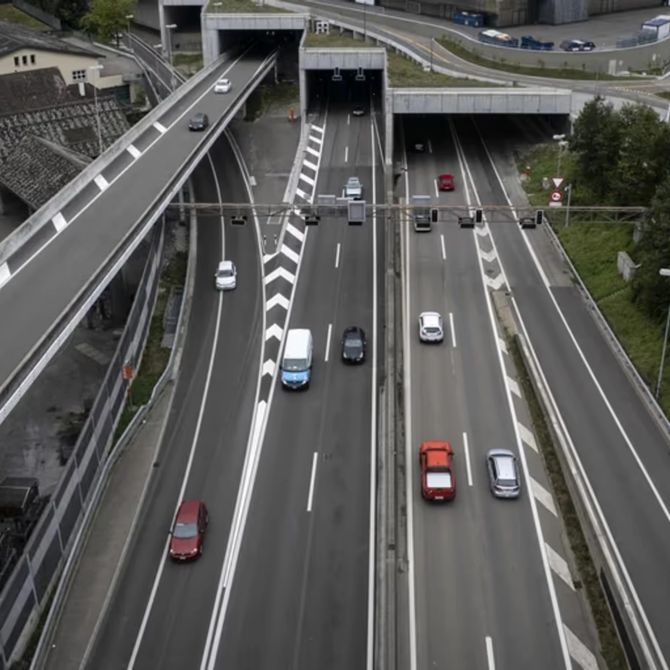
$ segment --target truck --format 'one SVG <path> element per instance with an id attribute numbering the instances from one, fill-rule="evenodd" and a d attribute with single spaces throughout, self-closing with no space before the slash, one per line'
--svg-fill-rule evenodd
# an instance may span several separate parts
<path id="1" fill-rule="evenodd" d="M 421 443 L 419 451 L 419 458 L 422 496 L 428 501 L 448 501 L 454 499 L 456 492 L 456 481 L 452 467 L 453 457 L 453 449 L 448 441 L 440 440 L 429 440 Z"/>
<path id="2" fill-rule="evenodd" d="M 529 35 L 521 36 L 520 47 L 524 49 L 539 50 L 548 51 L 554 49 L 554 42 L 546 41 L 542 41 L 535 38 Z"/>
<path id="3" fill-rule="evenodd" d="M 519 47 L 519 39 L 508 34 L 494 29 L 487 29 L 482 31 L 478 34 L 478 38 L 481 42 L 499 46 L 512 47 Z"/>
<path id="4" fill-rule="evenodd" d="M 659 15 L 651 19 L 646 21 L 641 24 L 641 35 L 653 37 L 653 41 L 662 40 L 670 35 L 670 15 Z"/>
<path id="5" fill-rule="evenodd" d="M 431 222 L 430 207 L 431 197 L 427 195 L 416 195 L 411 198 L 413 208 L 412 211 L 412 217 L 414 230 L 418 232 L 427 232 L 431 230 Z"/>

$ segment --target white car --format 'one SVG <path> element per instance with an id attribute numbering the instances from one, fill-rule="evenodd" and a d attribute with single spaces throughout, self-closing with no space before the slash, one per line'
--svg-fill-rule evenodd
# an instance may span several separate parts
<path id="1" fill-rule="evenodd" d="M 443 321 L 442 317 L 438 312 L 428 311 L 422 312 L 419 316 L 419 337 L 422 342 L 433 342 L 437 343 L 442 342 L 444 338 Z"/>
<path id="2" fill-rule="evenodd" d="M 216 82 L 214 88 L 214 93 L 225 93 L 229 92 L 231 88 L 231 84 L 230 80 L 224 77 L 220 77 Z"/>
<path id="3" fill-rule="evenodd" d="M 362 199 L 362 194 L 363 188 L 361 183 L 358 177 L 350 177 L 347 181 L 344 188 L 344 198 L 350 198 L 356 200 Z"/>
<path id="4" fill-rule="evenodd" d="M 215 285 L 218 290 L 231 290 L 236 288 L 236 284 L 237 272 L 235 264 L 229 260 L 223 260 L 218 265 L 215 275 Z"/>

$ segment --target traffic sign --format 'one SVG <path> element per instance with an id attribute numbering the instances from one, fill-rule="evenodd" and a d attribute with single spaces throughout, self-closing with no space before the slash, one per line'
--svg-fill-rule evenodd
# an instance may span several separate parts
<path id="1" fill-rule="evenodd" d="M 563 177 L 554 177 L 553 176 L 552 181 L 556 189 L 558 189 L 561 185 L 563 183 L 564 179 Z"/>
<path id="2" fill-rule="evenodd" d="M 554 207 L 562 207 L 562 192 L 554 189 L 550 195 L 550 199 L 549 206 Z"/>

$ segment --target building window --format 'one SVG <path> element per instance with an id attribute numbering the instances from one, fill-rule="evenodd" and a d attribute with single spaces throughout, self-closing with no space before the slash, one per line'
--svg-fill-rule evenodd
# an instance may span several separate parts
<path id="1" fill-rule="evenodd" d="M 30 62 L 33 66 L 36 62 L 36 58 L 34 54 L 31 54 L 30 57 Z"/>
<path id="2" fill-rule="evenodd" d="M 86 70 L 84 69 L 81 70 L 76 70 L 72 71 L 72 78 L 74 82 L 87 81 Z"/>
<path id="3" fill-rule="evenodd" d="M 23 55 L 22 58 L 22 63 L 24 66 L 28 64 L 28 59 L 26 55 Z"/>
<path id="4" fill-rule="evenodd" d="M 15 67 L 18 67 L 20 64 L 20 58 L 17 56 L 15 56 L 14 59 L 14 63 Z"/>

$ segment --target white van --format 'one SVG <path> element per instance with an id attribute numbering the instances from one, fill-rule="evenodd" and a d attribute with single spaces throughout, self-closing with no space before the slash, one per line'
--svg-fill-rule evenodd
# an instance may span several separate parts
<path id="1" fill-rule="evenodd" d="M 311 331 L 307 329 L 289 329 L 287 336 L 280 368 L 281 382 L 285 388 L 296 389 L 307 388 L 310 382 L 313 351 L 313 341 Z"/>

